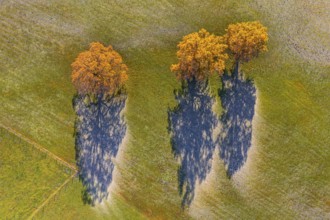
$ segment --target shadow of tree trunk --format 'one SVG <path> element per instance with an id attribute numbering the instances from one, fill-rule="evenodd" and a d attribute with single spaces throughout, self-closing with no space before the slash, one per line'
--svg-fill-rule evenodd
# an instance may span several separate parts
<path id="1" fill-rule="evenodd" d="M 216 143 L 212 138 L 213 131 L 218 122 L 216 117 L 212 110 L 214 99 L 210 97 L 208 89 L 208 82 L 197 82 L 195 79 L 182 85 L 181 91 L 175 91 L 175 95 L 178 105 L 173 109 L 168 109 L 168 117 L 169 125 L 168 129 L 171 135 L 171 139 L 172 151 L 175 157 L 180 162 L 180 166 L 178 170 L 178 184 L 179 192 L 182 197 L 182 207 L 189 206 L 193 200 L 195 192 L 195 187 L 198 180 L 200 184 L 211 170 L 212 158 Z"/>
<path id="2" fill-rule="evenodd" d="M 238 71 L 238 64 L 236 64 L 233 73 L 230 75 L 226 73 L 221 79 L 223 87 L 219 92 L 220 94 L 222 105 L 224 111 L 220 119 L 222 126 L 222 134 L 219 139 L 220 145 L 220 157 L 224 160 L 227 170 L 228 177 L 230 177 L 237 171 L 238 171 L 245 162 L 247 158 L 247 152 L 251 144 L 252 130 L 252 121 L 254 114 L 254 109 L 256 98 L 256 90 L 252 81 L 247 80 L 243 80 Z"/>
<path id="3" fill-rule="evenodd" d="M 97 102 L 91 102 L 88 95 L 80 96 L 76 96 L 73 100 L 73 104 L 76 114 L 75 133 L 76 159 L 79 172 L 79 177 L 83 184 L 85 189 L 82 193 L 83 202 L 94 205 L 96 202 L 100 202 L 108 197 L 108 189 L 112 181 L 112 173 L 114 168 L 114 164 L 112 160 L 116 157 L 118 150 L 126 132 L 126 125 L 121 114 L 126 102 L 126 95 L 122 94 L 121 95 L 109 97 L 98 96 Z"/>

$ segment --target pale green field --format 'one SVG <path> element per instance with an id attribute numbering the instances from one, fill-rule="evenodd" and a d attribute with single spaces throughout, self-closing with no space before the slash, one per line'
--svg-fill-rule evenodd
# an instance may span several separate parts
<path id="1" fill-rule="evenodd" d="M 121 53 L 129 68 L 128 97 L 126 113 L 129 135 L 128 142 L 117 165 L 120 174 L 114 180 L 118 186 L 109 204 L 101 210 L 84 205 L 81 199 L 82 184 L 75 181 L 40 213 L 35 217 L 45 219 L 137 219 L 141 218 L 160 219 L 186 219 L 190 218 L 219 219 L 308 219 L 312 217 L 329 218 L 330 206 L 330 81 L 329 50 L 329 4 L 326 0 L 308 1 L 293 0 L 283 5 L 278 1 L 251 0 L 247 1 L 145 1 L 84 1 L 16 1 L 0 2 L 0 123 L 13 128 L 74 165 L 74 139 L 73 135 L 74 113 L 71 103 L 74 91 L 70 81 L 70 64 L 80 51 L 87 49 L 90 42 L 97 41 L 112 45 Z M 222 161 L 215 155 L 214 169 L 207 185 L 203 188 L 189 210 L 181 210 L 177 182 L 177 164 L 171 151 L 170 140 L 167 130 L 167 109 L 175 105 L 173 90 L 179 86 L 168 67 L 176 61 L 175 56 L 176 45 L 182 36 L 203 27 L 216 34 L 224 34 L 224 30 L 229 23 L 258 19 L 269 28 L 269 52 L 243 66 L 243 71 L 255 80 L 259 94 L 259 112 L 258 129 L 255 133 L 258 143 L 249 174 L 245 179 L 246 184 L 235 186 L 235 182 L 226 177 Z M 17 208 L 26 212 L 15 213 L 10 211 L 11 203 L 5 202 L 1 208 L 12 216 L 24 218 L 29 215 L 38 202 L 26 207 L 17 203 Z M 18 185 L 1 172 L 0 177 L 6 184 Z M 40 190 L 39 184 L 31 187 L 27 182 L 25 190 Z M 19 158 L 19 152 L 1 150 L 1 155 L 13 153 Z M 5 142 L 7 147 L 19 148 L 19 144 Z M 37 177 L 47 179 L 49 174 L 43 173 Z M 214 91 L 219 86 L 213 80 L 212 85 Z M 46 198 L 46 194 L 38 198 L 41 202 Z M 53 176 L 59 171 L 48 170 Z M 52 184 L 62 179 L 56 178 Z"/>

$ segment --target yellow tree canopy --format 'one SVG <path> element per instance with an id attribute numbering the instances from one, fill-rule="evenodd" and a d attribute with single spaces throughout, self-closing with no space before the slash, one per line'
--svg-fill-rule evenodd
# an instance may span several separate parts
<path id="1" fill-rule="evenodd" d="M 226 34 L 225 36 L 229 49 L 234 56 L 236 62 L 247 62 L 251 59 L 257 56 L 261 52 L 267 51 L 267 47 L 266 44 L 268 40 L 267 28 L 258 21 L 252 22 L 245 22 L 233 24 L 230 24 L 226 30 Z"/>
<path id="2" fill-rule="evenodd" d="M 177 45 L 178 49 L 177 54 L 179 61 L 178 63 L 171 66 L 171 71 L 176 73 L 177 78 L 183 80 L 189 80 L 194 78 L 198 80 L 203 80 L 216 71 L 220 74 L 222 74 L 225 67 L 225 62 L 228 56 L 225 52 L 227 46 L 224 42 L 224 38 L 222 37 L 211 34 L 204 29 L 202 29 L 198 32 L 192 33 L 184 36 L 182 41 Z"/>
<path id="3" fill-rule="evenodd" d="M 75 61 L 71 64 L 72 70 L 72 82 L 78 93 L 79 94 L 92 94 L 96 95 L 101 94 L 105 94 L 112 95 L 122 87 L 128 78 L 127 72 L 128 68 L 123 62 L 122 57 L 110 46 L 106 47 L 101 44 L 102 43 L 96 42 L 91 43 L 88 51 L 85 51 L 79 54 Z"/>

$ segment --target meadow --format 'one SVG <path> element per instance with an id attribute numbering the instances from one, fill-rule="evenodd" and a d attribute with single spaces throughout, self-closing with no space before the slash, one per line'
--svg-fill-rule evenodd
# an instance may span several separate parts
<path id="1" fill-rule="evenodd" d="M 70 176 L 66 169 L 4 128 L 9 127 L 28 139 L 33 141 L 70 164 L 75 166 L 74 129 L 75 114 L 72 105 L 72 99 L 75 93 L 70 81 L 70 65 L 79 52 L 88 48 L 90 42 L 97 41 L 112 45 L 121 55 L 129 68 L 128 95 L 125 112 L 128 131 L 124 144 L 117 157 L 112 191 L 109 201 L 100 207 L 90 207 L 81 200 L 82 185 L 76 178 L 68 183 L 66 190 L 61 192 L 33 217 L 37 219 L 254 219 L 291 219 L 330 218 L 330 68 L 329 16 L 330 4 L 325 0 L 292 0 L 287 2 L 258 0 L 186 1 L 163 0 L 157 1 L 83 1 L 79 0 L 67 1 L 15 0 L 0 2 L 0 123 L 1 127 L 0 134 L 0 199 L 0 218 L 21 219 L 27 218 L 58 187 Z M 184 35 L 204 28 L 212 33 L 223 35 L 228 24 L 259 19 L 268 29 L 270 37 L 268 52 L 241 67 L 246 77 L 253 79 L 258 91 L 257 119 L 254 123 L 254 143 L 248 156 L 247 167 L 236 177 L 228 179 L 218 153 L 214 153 L 212 170 L 206 180 L 196 191 L 196 197 L 189 209 L 181 209 L 181 199 L 178 192 L 177 170 L 179 165 L 173 156 L 168 131 L 167 110 L 176 105 L 173 90 L 180 87 L 169 67 L 175 62 L 176 45 Z M 216 96 L 221 81 L 215 75 L 211 83 L 212 94 Z M 18 193 L 24 194 L 25 203 L 15 200 Z M 219 108 L 217 114 L 221 114 L 220 100 L 217 96 Z"/>
<path id="2" fill-rule="evenodd" d="M 25 219 L 47 198 L 50 193 L 64 182 L 65 179 L 69 177 L 71 170 L 59 164 L 54 160 L 45 154 L 40 152 L 32 146 L 11 133 L 0 127 L 1 140 L 0 145 L 1 149 L 0 162 L 0 170 L 1 174 L 0 179 L 0 183 L 1 187 L 0 192 L 0 213 L 1 219 Z"/>

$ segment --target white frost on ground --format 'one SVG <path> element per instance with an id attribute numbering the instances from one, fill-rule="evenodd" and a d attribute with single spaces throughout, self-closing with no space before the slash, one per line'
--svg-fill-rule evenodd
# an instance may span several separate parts
<path id="1" fill-rule="evenodd" d="M 330 65 L 330 12 L 330 4 L 329 0 L 292 0 L 288 1 L 278 0 L 255 0 L 250 4 L 252 9 L 254 8 L 263 13 L 265 21 L 261 21 L 267 26 L 272 27 L 280 27 L 276 30 L 269 29 L 270 41 L 275 38 L 279 39 L 281 44 L 290 49 L 295 54 L 308 61 L 312 61 L 325 65 Z"/>
<path id="2" fill-rule="evenodd" d="M 262 119 L 261 115 L 260 117 L 259 101 L 260 103 L 258 89 L 256 89 L 256 101 L 254 109 L 254 114 L 252 122 L 252 133 L 251 146 L 248 151 L 247 153 L 247 157 L 246 161 L 242 167 L 238 171 L 233 174 L 232 179 L 235 186 L 240 192 L 244 194 L 244 193 L 247 189 L 245 188 L 248 186 L 247 182 L 249 178 L 247 177 L 251 176 L 256 169 L 256 165 L 255 164 L 257 160 L 258 156 L 258 131 L 260 128 L 260 122 Z"/>
<path id="3" fill-rule="evenodd" d="M 219 156 L 219 145 L 215 150 L 213 154 L 212 162 L 212 166 L 211 170 L 204 181 L 201 183 L 196 182 L 195 195 L 194 199 L 189 208 L 189 215 L 196 219 L 212 219 L 212 213 L 210 213 L 209 209 L 204 209 L 205 205 L 203 201 L 204 193 L 206 191 L 211 190 L 209 191 L 214 190 L 214 187 L 216 183 L 217 175 L 219 175 L 218 170 L 219 170 L 220 162 L 221 162 Z"/>
<path id="4" fill-rule="evenodd" d="M 112 175 L 113 175 L 112 179 L 112 183 L 110 185 L 108 189 L 109 195 L 108 202 L 111 202 L 113 193 L 116 193 L 119 188 L 118 184 L 117 186 L 117 181 L 119 177 L 120 174 L 118 166 L 120 166 L 124 160 L 124 154 L 125 150 L 130 138 L 130 133 L 129 128 L 127 122 L 126 124 L 126 133 L 123 139 L 121 144 L 120 144 L 118 152 L 116 158 L 111 158 L 111 159 L 115 165 Z M 123 120 L 127 120 L 123 117 L 126 113 L 127 109 L 127 105 L 129 98 L 127 97 L 125 106 L 123 110 L 121 112 L 121 117 L 125 119 Z"/>
<path id="5" fill-rule="evenodd" d="M 118 193 L 118 191 L 120 188 L 117 183 L 119 178 L 120 178 L 120 172 L 118 166 L 120 166 L 124 160 L 124 154 L 127 144 L 129 141 L 130 137 L 129 128 L 127 124 L 126 125 L 126 132 L 124 138 L 123 138 L 118 150 L 116 157 L 112 157 L 111 160 L 114 165 L 114 169 L 112 173 L 112 181 L 108 188 L 108 196 L 106 200 L 102 200 L 102 202 L 101 203 L 95 202 L 95 206 L 92 208 L 97 212 L 99 212 L 106 215 L 109 214 L 109 208 L 113 203 L 114 205 L 113 195 Z M 126 103 L 125 106 L 123 110 L 121 111 L 120 116 L 126 120 L 124 116 L 126 113 L 127 109 L 127 105 Z M 127 104 L 128 99 L 128 97 L 127 97 L 126 102 Z"/>

